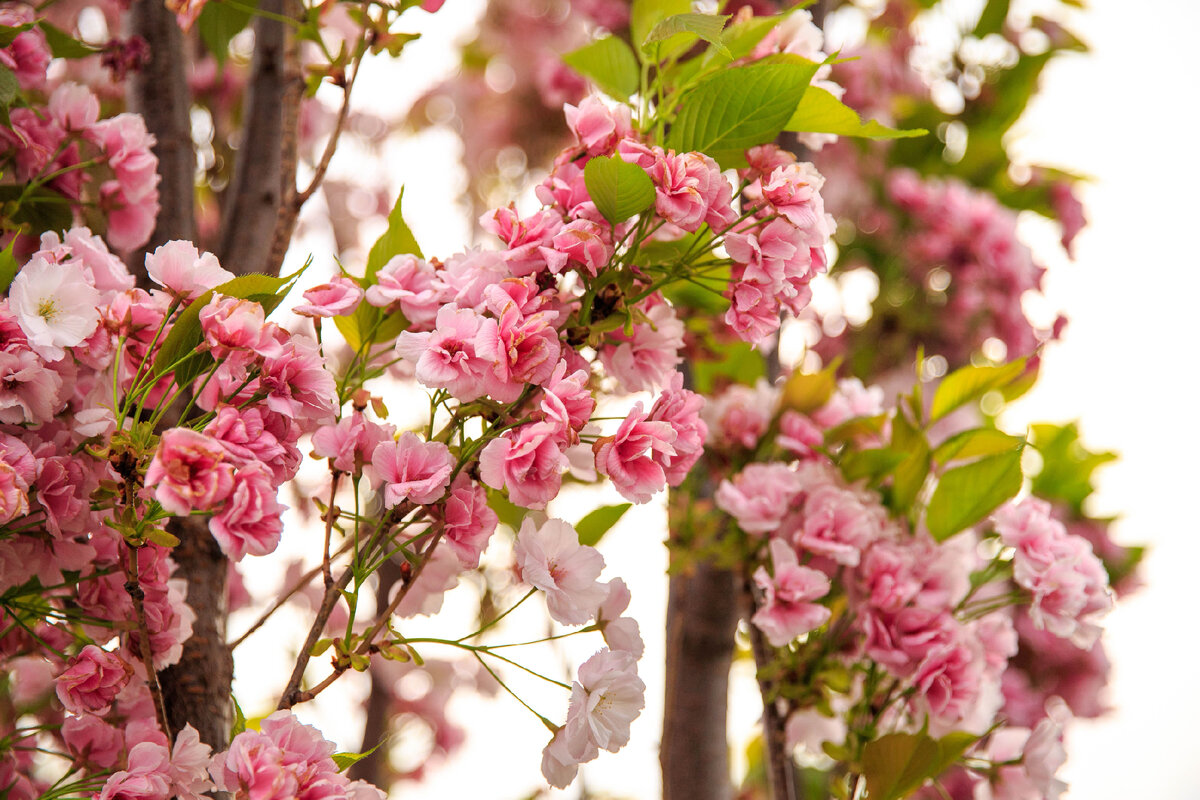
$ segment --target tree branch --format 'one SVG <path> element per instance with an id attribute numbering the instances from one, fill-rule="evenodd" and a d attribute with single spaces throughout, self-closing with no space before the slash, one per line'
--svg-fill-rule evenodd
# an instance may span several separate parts
<path id="1" fill-rule="evenodd" d="M 254 21 L 255 47 L 244 103 L 244 124 L 232 180 L 224 209 L 218 256 L 223 266 L 236 274 L 255 272 L 277 275 L 294 228 L 295 214 L 284 213 L 295 193 L 298 110 L 303 87 L 299 69 L 298 43 L 289 26 L 276 17 L 258 16 Z M 260 11 L 274 15 L 297 16 L 297 3 L 293 0 L 261 0 Z"/>
<path id="2" fill-rule="evenodd" d="M 195 240 L 194 201 L 196 159 L 192 140 L 190 115 L 191 97 L 185 74 L 188 59 L 182 57 L 185 42 L 175 18 L 161 0 L 134 0 L 127 15 L 128 34 L 142 37 L 149 46 L 149 59 L 140 71 L 131 72 L 127 83 L 126 102 L 129 110 L 141 114 L 149 131 L 157 139 L 153 150 L 158 159 L 160 209 L 155 228 L 145 249 L 152 250 L 167 241 L 177 239 Z M 140 279 L 145 276 L 135 269 Z"/>

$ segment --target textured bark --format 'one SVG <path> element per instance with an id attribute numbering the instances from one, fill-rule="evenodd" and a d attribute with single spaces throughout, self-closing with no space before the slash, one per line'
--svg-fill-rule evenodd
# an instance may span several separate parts
<path id="1" fill-rule="evenodd" d="M 157 139 L 153 150 L 159 161 L 159 191 L 161 208 L 154 231 L 145 249 L 152 250 L 170 239 L 195 239 L 194 202 L 196 160 L 191 135 L 190 111 L 191 97 L 185 73 L 189 60 L 183 57 L 184 40 L 176 19 L 161 0 L 134 0 L 129 9 L 127 20 L 129 34 L 141 36 L 149 46 L 149 60 L 141 70 L 131 73 L 127 85 L 127 105 L 130 111 L 142 114 L 149 132 Z"/>
<path id="2" fill-rule="evenodd" d="M 254 21 L 255 47 L 243 108 L 243 131 L 237 152 L 233 178 L 225 197 L 218 257 L 225 268 L 238 274 L 253 272 L 277 274 L 295 223 L 295 213 L 289 209 L 295 195 L 296 129 L 300 96 L 303 88 L 298 66 L 297 44 L 281 21 L 258 16 Z M 261 0 L 260 9 L 271 14 L 288 14 L 295 10 L 293 0 Z"/>
<path id="3" fill-rule="evenodd" d="M 371 680 L 371 688 L 366 704 L 366 718 L 362 740 L 359 752 L 366 752 L 378 746 L 389 733 L 389 710 L 391 703 L 391 693 L 388 680 L 380 674 L 386 674 L 386 670 L 372 669 L 369 673 Z M 389 772 L 387 765 L 387 749 L 385 745 L 354 764 L 349 770 L 350 778 L 364 780 L 385 790 L 388 788 Z M 385 561 L 376 574 L 378 578 L 376 593 L 376 608 L 386 608 L 391 590 L 400 578 L 400 565 L 391 559 Z"/>
<path id="4" fill-rule="evenodd" d="M 201 740 L 219 750 L 227 746 L 232 720 L 231 686 L 233 671 L 232 655 L 226 643 L 227 599 L 226 589 L 228 563 L 208 529 L 206 517 L 181 517 L 172 519 L 171 530 L 181 541 L 171 554 L 179 567 L 176 575 L 186 578 L 188 583 L 187 603 L 196 614 L 192 636 L 183 644 L 183 654 L 179 663 L 160 672 L 159 677 L 171 727 L 176 732 L 189 722 L 197 731 Z"/>
<path id="5" fill-rule="evenodd" d="M 734 574 L 702 562 L 692 573 L 671 575 L 667 610 L 664 721 L 660 756 L 664 800 L 728 800 L 732 797 L 726 733 L 729 677 L 737 618 Z"/>

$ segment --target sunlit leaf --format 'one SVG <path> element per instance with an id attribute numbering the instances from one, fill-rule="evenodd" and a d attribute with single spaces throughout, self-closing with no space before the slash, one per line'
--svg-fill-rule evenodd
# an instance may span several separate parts
<path id="1" fill-rule="evenodd" d="M 1021 458 L 1023 447 L 984 458 L 946 471 L 939 479 L 926 511 L 926 527 L 936 541 L 943 541 L 984 519 L 1001 504 L 1016 495 L 1022 484 Z"/>
<path id="2" fill-rule="evenodd" d="M 584 516 L 575 526 L 581 545 L 595 546 L 607 531 L 611 529 L 631 507 L 632 503 L 623 503 L 621 504 L 602 506 L 593 510 Z"/>
<path id="3" fill-rule="evenodd" d="M 602 215 L 614 226 L 645 210 L 655 202 L 655 189 L 652 181 L 644 169 L 636 164 L 626 162 L 618 156 L 605 157 L 601 156 L 589 160 L 584 169 L 585 184 L 589 195 Z"/>
<path id="4" fill-rule="evenodd" d="M 635 54 L 625 42 L 614 36 L 606 36 L 563 56 L 564 62 L 614 99 L 625 101 L 639 90 L 639 70 Z"/>

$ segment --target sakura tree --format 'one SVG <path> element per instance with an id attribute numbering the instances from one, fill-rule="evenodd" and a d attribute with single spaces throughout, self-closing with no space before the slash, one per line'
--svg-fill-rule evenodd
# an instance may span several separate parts
<path id="1" fill-rule="evenodd" d="M 637 663 L 644 649 L 627 588 L 594 546 L 628 509 L 672 488 L 674 570 L 717 576 L 709 601 L 740 603 L 764 698 L 764 748 L 774 797 L 793 797 L 792 745 L 802 742 L 831 759 L 805 781 L 839 797 L 904 797 L 944 774 L 978 794 L 1052 796 L 1070 692 L 1041 687 L 1018 654 L 1053 650 L 1047 636 L 1092 653 L 1113 571 L 1037 497 L 1021 498 L 1025 439 L 995 425 L 996 404 L 1029 387 L 1035 360 L 967 366 L 970 355 L 995 338 L 1024 356 L 1040 345 L 1024 320 L 994 309 L 1038 277 L 1018 250 L 999 277 L 983 261 L 1015 243 L 1007 216 L 977 190 L 891 171 L 883 212 L 912 217 L 863 249 L 921 267 L 921 259 L 965 261 L 938 340 L 911 326 L 886 367 L 899 370 L 912 340 L 939 352 L 915 357 L 915 383 L 891 395 L 824 370 L 762 360 L 782 326 L 828 319 L 809 303 L 830 261 L 837 162 L 823 170 L 775 142 L 790 131 L 814 149 L 838 137 L 925 140 L 922 120 L 864 121 L 846 104 L 818 30 L 805 12 L 714 14 L 655 0 L 590 10 L 602 32 L 550 68 L 542 90 L 575 91 L 585 78 L 608 96 L 568 97 L 563 140 L 529 210 L 505 201 L 480 217 L 491 246 L 427 258 L 390 197 L 384 234 L 320 283 L 308 279 L 310 265 L 280 276 L 303 207 L 320 192 L 331 219 L 354 214 L 326 174 L 355 117 L 350 102 L 361 69 L 404 48 L 413 16 L 439 12 L 440 3 L 134 2 L 130 8 L 64 3 L 0 8 L 0 100 L 4 109 L 3 395 L 0 399 L 0 651 L 8 690 L 0 707 L 0 784 L 11 797 L 377 797 L 399 776 L 361 768 L 386 735 L 386 710 L 369 709 L 362 752 L 336 745 L 295 711 L 362 672 L 378 689 L 417 669 L 442 688 L 465 660 L 474 688 L 504 692 L 548 729 L 529 749 L 550 786 L 567 787 L 583 764 L 624 747 L 645 700 Z M 232 692 L 233 651 L 286 608 L 304 615 L 287 675 L 275 676 L 275 711 L 248 720 Z M 1069 505 L 1080 523 L 1088 488 L 1069 427 L 1035 431 L 1043 462 L 1033 493 Z M 238 566 L 276 556 L 288 540 L 309 542 L 278 592 L 235 639 L 226 628 L 230 609 L 250 603 Z M 575 635 L 592 636 L 596 649 L 564 682 L 525 661 L 524 650 Z M 609 483 L 629 502 L 557 519 L 545 513 L 566 483 Z M 502 640 L 500 622 L 540 593 L 549 632 L 531 641 Z M 446 593 L 481 580 L 479 623 L 461 630 L 439 616 Z M 515 669 L 558 688 L 559 708 L 539 709 L 509 683 Z M 415 423 L 394 423 L 388 407 L 406 382 L 421 398 Z M 665 792 L 681 793 L 668 755 L 687 739 L 669 724 L 664 739 Z M 992 233 L 981 243 L 946 221 L 946 206 Z M 596 410 L 609 396 L 642 396 L 615 419 Z M 859 344 L 826 340 L 875 378 Z M 501 571 L 485 555 L 498 537 L 512 545 Z M 441 688 L 417 714 L 440 716 L 450 689 Z M 341 90 L 333 113 L 312 99 L 325 86 Z M 729 791 L 723 754 L 704 767 L 725 772 L 708 791 Z M 713 656 L 728 671 L 733 631 Z M 290 503 L 315 537 L 286 522 Z M 338 239 L 354 240 L 357 225 L 342 219 Z M 889 157 L 868 144 L 863 163 Z"/>

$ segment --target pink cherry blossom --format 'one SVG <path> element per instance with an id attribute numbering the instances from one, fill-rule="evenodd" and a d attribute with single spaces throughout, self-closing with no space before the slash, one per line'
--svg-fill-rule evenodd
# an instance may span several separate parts
<path id="1" fill-rule="evenodd" d="M 334 418 L 337 401 L 337 386 L 333 375 L 326 367 L 325 360 L 316 341 L 309 336 L 297 334 L 288 334 L 268 324 L 268 332 L 274 331 L 280 342 L 278 347 L 265 348 L 262 362 L 261 389 L 267 392 L 266 404 L 273 412 L 295 419 L 303 430 L 310 430 Z"/>
<path id="2" fill-rule="evenodd" d="M 214 293 L 211 301 L 200 310 L 199 319 L 205 341 L 216 358 L 226 358 L 232 351 L 257 349 L 261 344 L 266 321 L 264 309 L 259 303 Z"/>
<path id="3" fill-rule="evenodd" d="M 67 662 L 67 668 L 55 679 L 55 688 L 57 696 L 67 710 L 76 714 L 90 713 L 103 714 L 110 708 L 113 701 L 129 681 L 133 671 L 131 667 L 117 655 L 105 651 L 94 645 L 88 645 Z"/>
<path id="4" fill-rule="evenodd" d="M 33 349 L 47 361 L 58 361 L 64 357 L 66 348 L 80 344 L 94 331 L 100 319 L 99 310 L 100 294 L 88 281 L 81 267 L 74 264 L 54 265 L 35 255 L 16 275 L 9 290 L 10 307 Z"/>
<path id="5" fill-rule="evenodd" d="M 649 421 L 642 409 L 642 402 L 637 402 L 614 435 L 600 438 L 593 446 L 597 471 L 609 477 L 622 496 L 635 503 L 645 503 L 666 486 L 666 477 L 662 462 L 675 454 L 673 444 L 678 434 L 668 422 Z"/>
<path id="6" fill-rule="evenodd" d="M 763 379 L 759 379 L 753 387 L 737 384 L 731 385 L 705 406 L 704 416 L 712 443 L 720 447 L 739 446 L 746 449 L 754 449 L 770 424 L 779 403 L 779 389 Z"/>
<path id="7" fill-rule="evenodd" d="M 564 113 L 568 127 L 588 154 L 593 156 L 612 152 L 619 140 L 633 135 L 630 108 L 622 103 L 611 108 L 595 95 L 589 95 L 582 100 L 577 107 L 567 104 L 564 108 Z"/>
<path id="8" fill-rule="evenodd" d="M 443 515 L 444 539 L 458 559 L 462 569 L 473 569 L 478 566 L 480 557 L 496 527 L 498 520 L 496 513 L 488 506 L 486 493 L 481 486 L 473 482 L 463 473 L 455 478 L 445 503 Z"/>
<path id="9" fill-rule="evenodd" d="M 295 307 L 294 312 L 299 315 L 317 318 L 325 318 L 352 314 L 363 297 L 363 290 L 355 281 L 345 276 L 340 275 L 334 277 L 327 283 L 310 288 L 303 293 L 306 303 Z"/>
<path id="10" fill-rule="evenodd" d="M 129 752 L 127 769 L 110 775 L 98 795 L 98 800 L 165 800 L 171 796 L 171 783 L 169 775 L 169 756 L 166 746 L 151 742 L 142 742 L 133 746 Z"/>
<path id="11" fill-rule="evenodd" d="M 120 731 L 96 716 L 87 715 L 83 716 L 69 716 L 64 721 L 60 732 L 70 752 L 81 760 L 95 765 L 103 769 L 112 769 L 116 765 L 124 745 L 124 740 Z"/>
<path id="12" fill-rule="evenodd" d="M 372 305 L 383 308 L 398 308 L 416 329 L 424 330 L 433 324 L 446 299 L 443 295 L 443 288 L 433 267 L 422 259 L 410 254 L 393 256 L 375 275 L 375 283 L 366 290 L 366 301 Z"/>
<path id="13" fill-rule="evenodd" d="M 534 414 L 534 418 L 548 421 L 558 425 L 563 441 L 574 441 L 577 434 L 588 422 L 597 403 L 588 388 L 589 373 L 581 368 L 568 374 L 567 360 L 560 360 L 551 374 L 541 385 L 542 392 L 538 409 Z"/>
<path id="14" fill-rule="evenodd" d="M 764 632 L 773 647 L 783 647 L 795 639 L 823 625 L 832 616 L 829 608 L 813 602 L 829 593 L 830 581 L 821 571 L 799 565 L 795 551 L 786 543 L 778 539 L 772 539 L 769 546 L 775 574 L 769 575 L 764 567 L 759 566 L 754 575 L 755 582 L 764 595 L 762 605 L 750 620 Z"/>
<path id="15" fill-rule="evenodd" d="M 474 310 L 444 306 L 438 311 L 435 331 L 428 333 L 402 332 L 397 339 L 396 352 L 415 364 L 417 380 L 433 388 L 445 388 L 458 399 L 465 402 L 476 399 L 484 392 L 483 377 L 488 364 L 476 351 L 476 340 L 483 318 Z"/>
<path id="16" fill-rule="evenodd" d="M 508 248 L 502 255 L 506 262 L 511 275 L 519 277 L 547 270 L 553 273 L 560 272 L 568 257 L 553 248 L 552 240 L 564 224 L 556 211 L 542 210 L 526 218 L 520 218 L 513 206 L 496 209 L 480 217 L 480 224 L 485 230 L 498 236 L 504 241 Z"/>
<path id="17" fill-rule="evenodd" d="M 556 427 L 548 421 L 521 426 L 488 443 L 479 454 L 479 473 L 483 482 L 494 489 L 507 489 L 509 498 L 514 504 L 529 508 L 544 508 L 546 503 L 558 494 L 564 469 L 567 465 Z"/>
<path id="18" fill-rule="evenodd" d="M 232 280 L 234 275 L 220 266 L 215 256 L 210 253 L 201 254 L 191 242 L 177 240 L 168 242 L 145 256 L 145 268 L 151 280 L 163 287 L 174 296 L 186 302 L 196 299 L 209 290 Z"/>
<path id="19" fill-rule="evenodd" d="M 544 313 L 523 316 L 514 303 L 510 302 L 498 319 L 486 318 L 481 322 L 475 341 L 476 354 L 490 365 L 484 372 L 484 386 L 488 395 L 503 403 L 513 403 L 520 395 L 526 383 L 539 384 L 549 378 L 559 360 L 561 349 L 557 334 Z"/>
<path id="20" fill-rule="evenodd" d="M 32 351 L 26 348 L 0 350 L 0 422 L 15 424 L 48 422 L 67 400 L 62 395 L 64 387 L 62 377 L 50 368 Z"/>
<path id="21" fill-rule="evenodd" d="M 803 483 L 800 477 L 786 465 L 781 463 L 751 463 L 731 481 L 727 479 L 722 481 L 715 494 L 717 507 L 733 516 L 744 531 L 754 534 L 770 533 L 778 528 L 803 489 Z"/>
<path id="22" fill-rule="evenodd" d="M 66 131 L 83 131 L 97 122 L 100 112 L 100 104 L 95 95 L 86 87 L 73 83 L 64 83 L 56 88 L 49 99 L 47 108 L 52 118 Z"/>
<path id="23" fill-rule="evenodd" d="M 824 444 L 824 432 L 810 418 L 792 409 L 786 409 L 780 417 L 779 432 L 776 441 L 781 446 L 802 458 L 816 457 L 816 448 Z"/>
<path id="24" fill-rule="evenodd" d="M 637 620 L 622 615 L 627 609 L 631 600 L 631 594 L 625 582 L 620 578 L 615 578 L 607 583 L 608 596 L 599 607 L 597 614 L 597 623 L 600 627 L 605 642 L 613 651 L 625 651 L 631 653 L 635 659 L 640 659 L 644 652 L 644 645 Z"/>
<path id="25" fill-rule="evenodd" d="M 595 759 L 599 753 L 594 744 L 589 748 L 585 748 L 583 755 L 577 759 L 568 750 L 566 727 L 559 729 L 544 749 L 541 765 L 542 775 L 550 786 L 564 790 L 576 777 L 579 764 Z"/>
<path id="26" fill-rule="evenodd" d="M 554 248 L 567 255 L 570 261 L 583 267 L 583 271 L 593 278 L 608 264 L 613 254 L 613 248 L 610 242 L 610 237 L 602 226 L 589 220 L 582 219 L 569 222 L 552 240 Z"/>
<path id="27" fill-rule="evenodd" d="M 394 428 L 391 424 L 380 425 L 369 420 L 360 412 L 356 410 L 344 417 L 336 425 L 330 424 L 322 426 L 312 435 L 313 451 L 318 457 L 331 459 L 335 469 L 350 474 L 361 474 L 363 465 L 369 463 L 376 447 L 381 443 L 393 441 Z"/>
<path id="28" fill-rule="evenodd" d="M 615 753 L 629 741 L 631 724 L 644 707 L 645 685 L 637 675 L 635 658 L 628 652 L 602 649 L 583 663 L 579 669 L 578 680 L 573 683 L 567 721 L 565 726 L 568 752 L 575 757 L 586 755 L 592 746 Z"/>
<path id="29" fill-rule="evenodd" d="M 294 443 L 300 434 L 292 421 L 279 415 L 275 415 L 253 406 L 241 409 L 226 405 L 219 407 L 213 420 L 203 429 L 203 433 L 220 443 L 236 468 L 252 462 L 260 462 L 271 470 L 273 481 L 277 486 L 294 477 L 300 465 L 301 453 Z"/>
<path id="30" fill-rule="evenodd" d="M 647 298 L 641 309 L 646 315 L 646 322 L 634 324 L 632 334 L 628 337 L 621 331 L 614 331 L 609 335 L 614 344 L 605 345 L 600 352 L 600 358 L 606 370 L 617 378 L 627 391 L 637 391 L 654 389 L 665 385 L 669 381 L 681 359 L 679 352 L 683 345 L 684 325 L 676 316 L 671 306 L 657 297 Z"/>
<path id="31" fill-rule="evenodd" d="M 179 515 L 189 514 L 193 510 L 211 510 L 228 496 L 234 485 L 233 467 L 220 443 L 208 436 L 185 428 L 174 428 L 163 432 L 159 446 L 147 470 L 145 482 L 147 487 L 153 487 L 154 495 L 164 509 Z"/>
<path id="32" fill-rule="evenodd" d="M 210 519 L 209 529 L 225 554 L 233 561 L 240 561 L 246 554 L 261 556 L 273 553 L 280 541 L 282 529 L 281 513 L 287 508 L 276 501 L 277 490 L 271 470 L 260 462 L 254 461 L 243 465 L 236 470 L 231 491 L 221 510 Z"/>
<path id="33" fill-rule="evenodd" d="M 668 485 L 679 486 L 703 452 L 703 446 L 707 436 L 707 427 L 701 416 L 706 401 L 700 394 L 682 388 L 683 374 L 675 373 L 669 380 L 649 412 L 648 420 L 655 422 L 664 422 L 670 425 L 676 435 L 672 444 L 673 454 L 661 454 L 657 460 L 663 468 Z"/>
<path id="34" fill-rule="evenodd" d="M 373 452 L 371 458 L 375 476 L 383 482 L 385 507 L 391 508 L 405 501 L 422 505 L 434 502 L 442 496 L 450 482 L 450 476 L 456 462 L 446 445 L 439 442 L 424 442 L 413 432 L 404 432 L 398 441 L 380 443 Z"/>
<path id="35" fill-rule="evenodd" d="M 582 625 L 594 618 L 609 590 L 596 580 L 604 566 L 604 559 L 595 548 L 579 544 L 578 535 L 574 528 L 563 520 L 551 519 L 538 528 L 528 516 L 523 523 L 514 548 L 515 568 L 520 579 L 544 592 L 550 616 L 565 625 Z"/>

